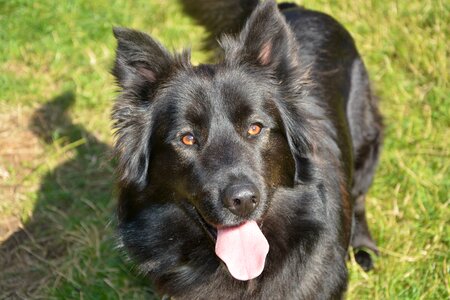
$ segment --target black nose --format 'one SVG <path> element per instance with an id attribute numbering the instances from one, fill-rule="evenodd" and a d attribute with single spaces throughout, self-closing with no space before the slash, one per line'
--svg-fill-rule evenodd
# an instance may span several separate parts
<path id="1" fill-rule="evenodd" d="M 223 200 L 224 202 L 224 206 L 230 210 L 235 215 L 244 217 L 248 215 L 255 210 L 259 203 L 260 198 L 259 193 L 255 186 L 252 184 L 247 184 L 243 185 L 233 185 L 226 188 L 224 192 L 224 196 Z"/>

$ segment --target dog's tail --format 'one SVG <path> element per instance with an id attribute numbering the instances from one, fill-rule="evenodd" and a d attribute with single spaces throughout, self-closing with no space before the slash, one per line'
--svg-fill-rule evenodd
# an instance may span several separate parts
<path id="1" fill-rule="evenodd" d="M 224 33 L 231 34 L 237 34 L 243 27 L 247 19 L 259 2 L 259 0 L 180 0 L 183 8 L 186 13 L 196 20 L 197 24 L 204 26 L 209 34 L 205 47 L 210 50 L 217 46 L 216 40 Z"/>
<path id="2" fill-rule="evenodd" d="M 218 45 L 217 41 L 221 35 L 225 34 L 237 35 L 244 26 L 247 20 L 260 1 L 258 0 L 179 0 L 181 3 L 184 11 L 194 19 L 195 19 L 198 24 L 206 28 L 209 35 L 206 39 L 204 47 L 207 50 L 216 50 Z M 277 5 L 280 10 L 288 9 L 299 6 L 293 3 L 284 2 Z M 275 1 L 273 0 L 264 0 L 267 1 Z"/>

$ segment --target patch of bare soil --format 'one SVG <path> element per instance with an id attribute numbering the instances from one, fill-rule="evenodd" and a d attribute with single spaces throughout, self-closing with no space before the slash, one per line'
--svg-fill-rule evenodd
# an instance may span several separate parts
<path id="1" fill-rule="evenodd" d="M 33 114 L 33 109 L 19 106 L 13 107 L 2 105 L 0 107 L 0 215 L 0 242 L 4 240 L 22 225 L 18 216 L 23 212 L 23 202 L 25 193 L 33 191 L 38 188 L 38 184 L 33 184 L 27 180 L 39 165 L 43 152 L 43 146 L 38 137 L 34 134 L 30 128 L 30 120 Z"/>
<path id="2" fill-rule="evenodd" d="M 110 151 L 109 146 L 101 141 L 81 124 L 73 122 L 69 112 L 71 107 L 75 102 L 75 94 L 68 90 L 35 109 L 0 105 L 0 299 L 47 299 L 45 289 L 58 284 L 64 280 L 70 281 L 71 251 L 77 245 L 82 248 L 86 246 L 85 240 L 78 238 L 85 235 L 85 230 L 78 226 L 82 222 L 96 226 L 99 217 L 111 198 L 110 166 L 102 157 Z M 22 225 L 20 217 L 29 215 Z"/>
<path id="3" fill-rule="evenodd" d="M 35 290 L 35 284 L 30 285 L 22 292 L 16 293 L 18 285 L 35 282 L 39 284 L 40 280 L 38 273 L 30 269 L 28 261 L 33 258 L 33 253 L 27 254 L 27 249 L 18 250 L 20 241 L 28 238 L 21 219 L 27 209 L 27 194 L 37 191 L 40 183 L 29 179 L 42 162 L 44 152 L 43 144 L 32 130 L 30 124 L 35 112 L 33 108 L 18 106 L 13 107 L 2 104 L 0 108 L 0 244 L 1 248 L 0 267 L 2 274 L 24 274 L 22 269 L 29 268 L 26 280 L 18 280 L 12 276 L 1 277 L 0 292 L 0 298 L 16 299 L 25 298 L 31 295 L 28 291 Z"/>

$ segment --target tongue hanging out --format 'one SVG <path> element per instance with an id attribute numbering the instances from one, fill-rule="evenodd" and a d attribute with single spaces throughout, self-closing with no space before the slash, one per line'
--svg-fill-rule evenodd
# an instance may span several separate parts
<path id="1" fill-rule="evenodd" d="M 236 279 L 246 281 L 254 278 L 260 275 L 263 270 L 266 256 L 269 250 L 269 244 L 255 221 L 248 221 L 243 224 L 235 227 L 233 227 L 218 229 L 217 236 L 217 240 L 215 249 L 216 255 L 224 261 L 231 275 Z"/>

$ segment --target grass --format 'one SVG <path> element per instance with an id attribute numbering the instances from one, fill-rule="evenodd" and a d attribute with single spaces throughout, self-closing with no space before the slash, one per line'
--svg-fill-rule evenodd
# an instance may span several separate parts
<path id="1" fill-rule="evenodd" d="M 115 43 L 111 31 L 113 25 L 132 27 L 151 33 L 169 48 L 176 49 L 193 45 L 193 61 L 200 62 L 206 57 L 197 46 L 205 33 L 183 14 L 175 1 L 86 1 L 44 1 L 9 0 L 0 3 L 0 136 L 0 298 L 71 299 L 151 299 L 156 297 L 147 281 L 138 276 L 132 266 L 114 248 L 114 204 L 112 170 L 109 154 L 112 141 L 109 114 L 115 89 L 109 70 L 113 60 Z M 376 270 L 366 274 L 351 260 L 349 264 L 351 276 L 347 299 L 449 299 L 450 186 L 449 169 L 450 107 L 448 103 L 449 94 L 450 3 L 442 0 L 406 1 L 318 0 L 299 2 L 307 7 L 327 12 L 343 23 L 353 35 L 367 65 L 385 117 L 386 139 L 380 167 L 368 199 L 368 218 L 382 254 L 376 261 Z"/>

